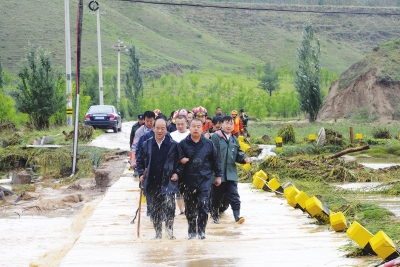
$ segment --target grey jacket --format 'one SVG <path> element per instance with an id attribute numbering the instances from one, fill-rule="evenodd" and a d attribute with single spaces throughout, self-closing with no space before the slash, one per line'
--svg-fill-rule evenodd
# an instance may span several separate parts
<path id="1" fill-rule="evenodd" d="M 236 136 L 231 135 L 228 142 L 220 129 L 211 135 L 211 140 L 214 144 L 217 150 L 221 163 L 221 169 L 223 174 L 221 177 L 221 182 L 232 181 L 238 181 L 238 177 L 236 163 L 245 163 L 244 159 L 248 157 L 241 149 Z"/>

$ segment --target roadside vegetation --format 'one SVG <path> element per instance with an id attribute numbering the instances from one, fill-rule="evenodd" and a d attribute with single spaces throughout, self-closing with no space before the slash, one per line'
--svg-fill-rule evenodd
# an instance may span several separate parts
<path id="1" fill-rule="evenodd" d="M 359 123 L 352 121 L 330 122 L 309 123 L 292 118 L 291 120 L 250 122 L 248 129 L 252 136 L 249 140 L 252 144 L 262 142 L 261 136 L 267 135 L 272 139 L 264 144 L 275 144 L 275 137 L 280 136 L 284 133 L 290 133 L 294 137 L 283 144 L 283 151 L 276 151 L 277 157 L 268 157 L 260 164 L 252 163 L 249 171 L 240 168 L 239 174 L 242 182 L 252 182 L 254 173 L 261 169 L 270 177 L 276 177 L 284 187 L 292 184 L 306 193 L 309 197 L 316 196 L 333 212 L 342 211 L 349 223 L 357 221 L 374 235 L 380 230 L 385 232 L 395 243 L 400 244 L 400 220 L 393 213 L 379 205 L 379 197 L 400 197 L 400 166 L 394 166 L 376 170 L 365 167 L 357 162 L 362 162 L 366 159 L 372 162 L 400 162 L 400 143 L 398 136 L 400 129 L 400 124 L 391 124 L 383 126 L 376 124 Z M 334 158 L 329 160 L 328 156 L 350 147 L 356 147 L 369 143 L 370 149 L 349 154 L 355 159 L 348 161 Z M 368 191 L 358 190 L 348 190 L 337 187 L 338 184 L 352 183 L 355 182 L 365 183 L 376 182 L 382 183 L 373 190 Z M 317 146 L 315 141 L 307 140 L 310 134 L 317 134 L 323 126 L 327 134 L 324 146 Z M 348 257 L 362 256 L 366 253 L 351 242 L 342 249 L 348 251 Z M 355 133 L 363 134 L 363 139 L 351 144 L 349 130 L 352 126 Z M 365 201 L 369 197 L 375 196 L 376 201 Z M 285 130 L 289 125 L 292 131 Z M 327 229 L 332 230 L 328 224 Z"/>

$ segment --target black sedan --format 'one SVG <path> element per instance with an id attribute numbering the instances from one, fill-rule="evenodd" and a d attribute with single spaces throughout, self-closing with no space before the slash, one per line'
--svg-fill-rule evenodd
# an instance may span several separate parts
<path id="1" fill-rule="evenodd" d="M 89 125 L 95 128 L 104 129 L 112 129 L 116 133 L 122 129 L 122 122 L 120 114 L 114 106 L 108 105 L 95 105 L 90 107 L 85 116 L 85 122 L 84 120 L 85 125 Z"/>

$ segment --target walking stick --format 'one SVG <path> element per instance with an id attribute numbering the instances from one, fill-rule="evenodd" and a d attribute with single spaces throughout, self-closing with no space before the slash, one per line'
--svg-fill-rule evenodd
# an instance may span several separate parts
<path id="1" fill-rule="evenodd" d="M 142 189 L 142 182 L 139 183 L 140 193 L 139 201 L 138 212 L 138 221 L 137 232 L 137 236 L 140 237 L 140 226 L 141 210 L 141 203 L 143 190 Z M 143 179 L 144 179 L 146 175 L 146 170 L 148 169 L 145 169 L 143 173 Z"/>
<path id="2" fill-rule="evenodd" d="M 140 237 L 140 227 L 141 209 L 142 196 L 142 192 L 143 192 L 141 183 L 140 181 L 139 188 L 140 186 L 140 191 L 139 204 L 137 214 L 138 212 L 138 219 L 137 232 L 137 236 Z"/>

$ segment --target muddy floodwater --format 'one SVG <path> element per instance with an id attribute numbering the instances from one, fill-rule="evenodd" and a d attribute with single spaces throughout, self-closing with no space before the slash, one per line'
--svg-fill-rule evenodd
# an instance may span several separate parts
<path id="1" fill-rule="evenodd" d="M 243 225 L 236 224 L 233 219 L 232 210 L 228 210 L 222 215 L 220 225 L 209 223 L 207 227 L 205 240 L 187 240 L 187 223 L 185 217 L 181 215 L 176 216 L 174 227 L 174 234 L 177 240 L 169 240 L 165 238 L 158 240 L 150 240 L 155 235 L 149 217 L 145 216 L 146 207 L 142 205 L 140 233 L 140 237 L 137 236 L 137 224 L 130 224 L 139 198 L 136 179 L 129 177 L 122 177 L 109 190 L 106 195 L 93 212 L 73 247 L 62 260 L 60 266 L 186 266 L 194 267 L 211 266 L 370 266 L 377 263 L 377 258 L 358 259 L 344 258 L 345 252 L 338 250 L 342 246 L 349 243 L 349 238 L 343 233 L 336 233 L 324 225 L 316 225 L 314 219 L 309 218 L 299 210 L 294 209 L 288 205 L 283 197 L 256 189 L 250 184 L 239 184 L 242 203 L 242 214 L 246 219 Z"/>
<path id="2" fill-rule="evenodd" d="M 32 260 L 36 259 L 42 254 L 65 242 L 70 237 L 70 229 L 73 218 L 72 216 L 66 217 L 49 217 L 34 215 L 24 215 L 18 216 L 16 213 L 15 216 L 5 217 L 0 217 L 0 266 L 29 266 Z"/>
<path id="3" fill-rule="evenodd" d="M 242 214 L 246 220 L 242 226 L 234 222 L 231 208 L 224 212 L 221 216 L 220 224 L 212 224 L 210 219 L 206 231 L 206 240 L 187 240 L 187 220 L 177 209 L 174 227 L 175 240 L 150 240 L 154 235 L 152 224 L 146 214 L 146 203 L 142 204 L 141 214 L 140 237 L 137 233 L 137 220 L 134 225 L 130 223 L 138 206 L 139 194 L 138 181 L 127 168 L 122 177 L 108 189 L 105 195 L 92 202 L 86 204 L 82 210 L 68 216 L 48 216 L 16 214 L 0 217 L 0 266 L 22 266 L 43 267 L 58 266 L 64 267 L 79 266 L 145 266 L 177 266 L 188 267 L 221 266 L 249 267 L 258 266 L 375 266 L 381 261 L 377 258 L 345 258 L 346 252 L 339 249 L 343 246 L 349 244 L 350 240 L 345 233 L 336 233 L 328 225 L 316 225 L 315 220 L 298 210 L 289 206 L 283 197 L 254 188 L 252 184 L 238 184 L 242 203 Z M 93 141 L 91 145 L 129 150 L 129 134 L 133 122 L 123 124 L 122 132 L 114 133 L 110 131 Z"/>

